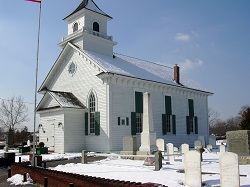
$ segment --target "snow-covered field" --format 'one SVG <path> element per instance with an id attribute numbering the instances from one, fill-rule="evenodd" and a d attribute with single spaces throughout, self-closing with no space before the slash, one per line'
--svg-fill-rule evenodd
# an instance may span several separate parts
<path id="1" fill-rule="evenodd" d="M 163 161 L 163 168 L 159 171 L 154 171 L 154 166 L 143 166 L 144 161 L 124 159 L 118 158 L 120 157 L 114 154 L 114 156 L 111 156 L 106 159 L 99 161 L 94 162 L 90 162 L 86 164 L 72 164 L 60 165 L 54 168 L 49 168 L 49 169 L 68 172 L 76 173 L 84 175 L 94 176 L 112 179 L 140 182 L 144 183 L 148 182 L 152 182 L 166 185 L 170 187 L 183 187 L 184 177 L 185 179 L 185 174 L 177 171 L 184 169 L 184 165 L 181 160 L 181 157 L 176 157 L 176 161 L 169 164 L 168 165 L 166 160 Z M 203 152 L 202 172 L 209 173 L 202 175 L 202 181 L 208 186 L 220 186 L 219 163 L 219 155 L 215 152 Z M 240 165 L 240 174 L 245 176 L 240 176 L 240 183 L 242 187 L 250 187 L 250 165 Z M 81 156 L 81 153 L 75 153 L 77 154 L 70 153 L 72 154 L 55 154 L 43 155 L 43 160 L 51 160 L 63 158 L 72 159 Z M 28 156 L 22 156 L 22 161 L 28 160 Z M 13 176 L 14 183 L 16 183 L 18 176 Z M 18 162 L 18 155 L 16 159 Z M 12 179 L 8 179 L 11 181 Z"/>

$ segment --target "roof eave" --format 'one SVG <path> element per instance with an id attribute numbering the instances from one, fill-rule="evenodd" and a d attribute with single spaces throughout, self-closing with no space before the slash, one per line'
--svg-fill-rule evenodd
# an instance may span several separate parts
<path id="1" fill-rule="evenodd" d="M 96 76 L 100 78 L 101 79 L 110 77 L 116 75 L 118 76 L 131 78 L 136 79 L 147 81 L 153 82 L 156 83 L 162 84 L 170 86 L 177 87 L 190 90 L 201 92 L 209 96 L 214 94 L 214 93 L 202 90 L 191 88 L 187 87 L 183 85 L 177 85 L 169 84 L 161 82 L 145 79 L 140 78 L 131 76 L 125 75 L 109 72 L 103 72 L 96 75 Z"/>

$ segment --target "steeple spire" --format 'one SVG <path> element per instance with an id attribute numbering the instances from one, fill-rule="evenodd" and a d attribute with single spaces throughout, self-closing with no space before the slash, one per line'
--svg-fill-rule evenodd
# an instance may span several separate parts
<path id="1" fill-rule="evenodd" d="M 89 10 L 100 14 L 108 17 L 112 19 L 112 17 L 107 14 L 100 9 L 95 3 L 93 0 L 83 0 L 81 3 L 71 14 L 64 18 L 64 20 L 71 16 L 72 15 L 83 9 L 84 9 L 84 8 Z"/>

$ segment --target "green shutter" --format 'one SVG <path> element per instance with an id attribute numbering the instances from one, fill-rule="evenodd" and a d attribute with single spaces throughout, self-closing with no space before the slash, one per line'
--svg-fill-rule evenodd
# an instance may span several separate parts
<path id="1" fill-rule="evenodd" d="M 168 115 L 172 115 L 172 111 L 171 100 L 171 96 L 165 96 L 165 113 Z"/>
<path id="2" fill-rule="evenodd" d="M 130 118 L 126 117 L 126 125 L 129 126 L 129 119 Z"/>
<path id="3" fill-rule="evenodd" d="M 189 111 L 189 115 L 190 117 L 194 117 L 194 103 L 192 99 L 188 99 Z"/>
<path id="4" fill-rule="evenodd" d="M 120 125 L 120 117 L 118 117 L 118 125 Z"/>
<path id="5" fill-rule="evenodd" d="M 88 135 L 88 112 L 86 112 L 85 115 L 85 135 Z"/>
<path id="6" fill-rule="evenodd" d="M 195 134 L 198 134 L 198 117 L 196 115 L 194 119 L 195 119 Z"/>
<path id="7" fill-rule="evenodd" d="M 100 112 L 95 112 L 95 135 L 100 135 Z"/>
<path id="8" fill-rule="evenodd" d="M 176 134 L 176 116 L 174 115 L 172 115 L 172 124 L 173 134 Z"/>
<path id="9" fill-rule="evenodd" d="M 136 112 L 131 112 L 131 135 L 136 135 Z"/>
<path id="10" fill-rule="evenodd" d="M 143 113 L 143 93 L 141 92 L 135 92 L 135 112 L 138 113 Z"/>
<path id="11" fill-rule="evenodd" d="M 190 134 L 190 119 L 189 121 L 190 117 L 188 116 L 186 116 L 186 126 L 187 134 Z"/>
<path id="12" fill-rule="evenodd" d="M 166 114 L 162 114 L 162 134 L 165 135 L 168 133 L 165 131 L 167 131 L 166 126 Z"/>

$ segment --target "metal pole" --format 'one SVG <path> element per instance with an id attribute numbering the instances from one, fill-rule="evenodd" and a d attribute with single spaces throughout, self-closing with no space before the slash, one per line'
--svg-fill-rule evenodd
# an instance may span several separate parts
<path id="1" fill-rule="evenodd" d="M 33 152 L 32 161 L 34 167 L 35 165 L 35 148 L 36 140 L 35 135 L 36 119 L 36 111 L 37 97 L 37 93 L 38 71 L 39 52 L 40 35 L 40 28 L 41 12 L 41 6 L 42 2 L 40 2 L 39 14 L 38 27 L 37 49 L 36 58 L 37 58 L 36 61 L 36 71 L 35 88 L 35 93 L 34 110 L 34 121 L 33 138 Z"/>

